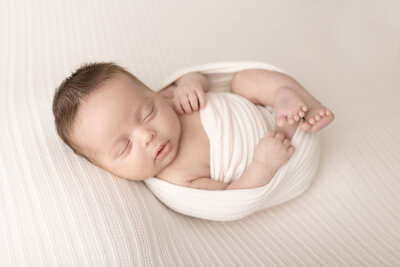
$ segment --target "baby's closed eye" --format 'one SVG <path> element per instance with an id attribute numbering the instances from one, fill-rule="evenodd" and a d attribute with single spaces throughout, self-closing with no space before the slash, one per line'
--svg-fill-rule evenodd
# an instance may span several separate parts
<path id="1" fill-rule="evenodd" d="M 155 110 L 155 106 L 153 105 L 150 110 L 151 111 L 147 111 L 144 121 L 145 122 L 147 122 L 151 120 L 154 114 Z"/>
<path id="2" fill-rule="evenodd" d="M 128 150 L 129 147 L 131 143 L 131 142 L 130 138 L 126 143 L 124 147 L 123 146 L 123 150 L 119 153 L 119 156 L 121 156 L 125 154 Z"/>

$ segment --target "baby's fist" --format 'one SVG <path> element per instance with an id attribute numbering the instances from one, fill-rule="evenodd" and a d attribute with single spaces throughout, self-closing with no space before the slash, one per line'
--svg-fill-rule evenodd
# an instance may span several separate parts
<path id="1" fill-rule="evenodd" d="M 197 82 L 193 82 L 191 83 L 179 84 L 175 89 L 173 93 L 173 103 L 176 111 L 181 115 L 185 113 L 191 114 L 193 112 L 199 110 L 199 106 L 202 110 L 206 104 L 206 96 L 201 84 Z"/>
<path id="2" fill-rule="evenodd" d="M 292 156 L 295 150 L 293 146 L 291 146 L 289 139 L 285 139 L 284 135 L 281 133 L 276 133 L 273 131 L 269 131 L 263 139 L 261 139 L 255 149 L 254 160 L 267 168 L 271 170 L 276 171 Z"/>

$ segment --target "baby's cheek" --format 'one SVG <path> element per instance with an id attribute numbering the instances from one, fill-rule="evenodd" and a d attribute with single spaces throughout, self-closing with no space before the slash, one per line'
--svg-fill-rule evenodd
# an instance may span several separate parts
<path id="1" fill-rule="evenodd" d="M 162 110 L 160 116 L 154 122 L 154 127 L 161 138 L 167 138 L 170 132 L 172 131 L 179 126 L 177 122 L 179 122 L 178 116 L 176 112 L 172 109 L 167 109 L 169 110 Z"/>
<path id="2" fill-rule="evenodd" d="M 171 111 L 173 112 L 168 118 L 168 127 L 174 130 L 175 131 L 180 131 L 181 125 L 180 118 L 179 120 L 179 116 L 175 111 Z"/>
<path id="3" fill-rule="evenodd" d="M 146 179 L 153 176 L 155 172 L 154 160 L 151 155 L 146 155 L 143 153 L 137 153 L 126 162 L 126 166 L 125 168 L 127 172 L 131 176 L 136 177 L 135 181 L 136 180 L 141 180 Z"/>

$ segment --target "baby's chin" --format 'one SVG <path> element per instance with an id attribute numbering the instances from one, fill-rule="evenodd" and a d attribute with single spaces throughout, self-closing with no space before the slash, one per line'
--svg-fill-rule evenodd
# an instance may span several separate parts
<path id="1" fill-rule="evenodd" d="M 136 174 L 124 174 L 116 171 L 109 167 L 99 164 L 94 164 L 98 167 L 109 173 L 114 176 L 118 178 L 119 178 L 131 181 L 141 181 L 146 179 L 149 177 L 143 178 L 145 176 L 140 177 Z"/>
<path id="2" fill-rule="evenodd" d="M 121 176 L 115 175 L 118 177 L 131 181 L 142 181 L 147 179 L 148 178 L 153 177 L 149 175 L 148 176 L 144 176 L 140 177 L 133 175 L 125 176 Z"/>

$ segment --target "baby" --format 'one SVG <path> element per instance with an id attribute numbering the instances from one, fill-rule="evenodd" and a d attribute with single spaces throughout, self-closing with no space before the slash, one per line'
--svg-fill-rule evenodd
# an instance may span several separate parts
<path id="1" fill-rule="evenodd" d="M 276 129 L 268 132 L 255 148 L 253 160 L 238 179 L 229 184 L 210 179 L 210 148 L 209 140 L 202 126 L 199 111 L 207 105 L 206 93 L 209 89 L 209 81 L 205 75 L 195 72 L 187 73 L 157 93 L 153 91 L 125 69 L 113 63 L 94 63 L 84 65 L 64 80 L 54 94 L 53 109 L 57 131 L 62 140 L 76 153 L 96 165 L 119 177 L 136 181 L 154 177 L 182 186 L 210 190 L 224 190 L 259 187 L 269 183 L 276 172 L 293 154 L 295 150 L 290 141 L 299 124 L 302 131 L 316 132 L 331 123 L 335 115 L 311 95 L 295 80 L 289 76 L 278 72 L 256 69 L 249 69 L 235 73 L 230 85 L 231 92 L 246 98 L 256 105 L 266 105 L 275 107 Z"/>

